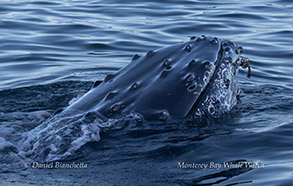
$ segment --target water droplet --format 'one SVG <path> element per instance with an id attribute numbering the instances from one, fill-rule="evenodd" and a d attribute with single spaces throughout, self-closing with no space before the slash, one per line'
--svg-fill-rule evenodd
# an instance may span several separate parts
<path id="1" fill-rule="evenodd" d="M 162 66 L 166 68 L 168 70 L 172 69 L 171 62 L 167 59 L 163 62 Z"/>
<path id="2" fill-rule="evenodd" d="M 191 46 L 190 45 L 186 45 L 184 49 L 188 51 L 189 53 L 191 50 Z"/>
<path id="3" fill-rule="evenodd" d="M 116 104 L 114 105 L 110 108 L 111 113 L 112 112 L 116 112 L 120 109 L 120 105 Z"/>
<path id="4" fill-rule="evenodd" d="M 133 83 L 131 87 L 132 89 L 136 89 L 138 86 L 139 85 L 135 82 L 136 83 Z"/>
<path id="5" fill-rule="evenodd" d="M 159 120 L 162 121 L 166 121 L 169 116 L 169 113 L 166 111 L 162 111 L 159 115 Z"/>
<path id="6" fill-rule="evenodd" d="M 168 59 L 166 59 L 163 64 L 164 66 L 168 66 L 169 64 L 170 63 Z"/>

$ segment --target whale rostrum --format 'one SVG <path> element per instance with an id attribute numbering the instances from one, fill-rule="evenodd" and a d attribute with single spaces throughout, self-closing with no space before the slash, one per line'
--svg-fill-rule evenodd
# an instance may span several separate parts
<path id="1" fill-rule="evenodd" d="M 131 113 L 136 113 L 140 114 L 146 119 L 162 119 L 172 116 L 178 118 L 211 116 L 216 117 L 226 112 L 231 110 L 237 101 L 237 79 L 238 67 L 248 68 L 250 77 L 250 68 L 248 59 L 240 56 L 243 51 L 242 47 L 238 47 L 232 42 L 228 40 L 221 40 L 215 37 L 200 36 L 202 37 L 191 37 L 190 41 L 171 46 L 154 51 L 149 51 L 145 56 L 134 55 L 130 63 L 115 74 L 111 74 L 106 77 L 103 82 L 96 82 L 91 90 L 80 99 L 65 110 L 91 111 L 98 112 L 108 118 L 116 118 Z"/>

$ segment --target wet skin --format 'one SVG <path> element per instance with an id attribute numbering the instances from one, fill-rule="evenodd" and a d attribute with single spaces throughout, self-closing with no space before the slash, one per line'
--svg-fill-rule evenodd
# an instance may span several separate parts
<path id="1" fill-rule="evenodd" d="M 99 117 L 110 118 L 116 118 L 131 113 L 136 113 L 140 114 L 147 120 L 157 119 L 164 120 L 170 116 L 178 118 L 212 116 L 216 117 L 227 111 L 231 110 L 237 101 L 237 74 L 239 65 L 249 67 L 248 60 L 244 63 L 246 58 L 241 57 L 242 47 L 237 47 L 233 42 L 216 38 L 202 36 L 200 37 L 191 37 L 190 41 L 183 43 L 160 49 L 156 51 L 150 51 L 144 56 L 135 55 L 130 63 L 115 74 L 107 76 L 103 82 L 96 82 L 93 88 L 79 100 L 65 110 L 65 112 L 75 110 L 96 113 Z"/>

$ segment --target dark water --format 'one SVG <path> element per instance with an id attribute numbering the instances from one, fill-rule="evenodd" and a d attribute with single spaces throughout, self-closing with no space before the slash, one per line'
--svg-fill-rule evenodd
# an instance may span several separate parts
<path id="1" fill-rule="evenodd" d="M 58 1 L 33 0 L 29 1 L 15 0 L 3 0 L 0 7 L 0 140 L 1 184 L 72 185 L 285 185 L 293 185 L 293 98 L 292 94 L 293 86 L 293 49 L 293 5 L 291 0 L 255 1 L 195 1 L 190 0 L 178 1 L 169 0 L 163 1 L 145 1 L 141 0 L 129 1 L 66 0 Z M 187 40 L 190 36 L 203 34 L 228 39 L 244 47 L 244 55 L 251 59 L 252 71 L 252 78 L 247 81 L 245 71 L 241 70 L 238 79 L 242 91 L 240 104 L 226 117 L 201 123 L 196 122 L 144 123 L 139 124 L 126 120 L 107 126 L 101 126 L 98 140 L 85 140 L 71 158 L 61 160 L 66 163 L 86 163 L 88 168 L 72 169 L 25 169 L 23 164 L 29 160 L 21 156 L 21 140 L 25 134 L 43 122 L 58 109 L 66 107 L 72 99 L 79 97 L 90 89 L 94 81 L 101 80 L 108 74 L 113 73 L 129 63 L 132 56 Z M 189 164 L 208 164 L 209 168 L 179 168 L 182 162 Z M 241 167 L 223 167 L 225 162 L 244 165 Z M 245 167 L 249 161 L 260 167 Z M 210 167 L 211 163 L 219 163 L 222 167 Z"/>

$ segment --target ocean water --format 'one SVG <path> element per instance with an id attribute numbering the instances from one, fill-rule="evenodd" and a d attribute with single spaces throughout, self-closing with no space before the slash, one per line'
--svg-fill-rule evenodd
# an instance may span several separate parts
<path id="1" fill-rule="evenodd" d="M 136 0 L 130 1 L 110 0 L 106 1 L 92 0 L 2 0 L 0 6 L 0 158 L 1 166 L 0 185 L 185 185 L 270 185 L 289 186 L 293 184 L 293 62 L 293 2 L 289 0 L 248 1 L 228 0 L 219 1 L 209 0 L 156 1 Z M 36 137 L 38 133 L 32 132 L 58 110 L 65 108 L 88 91 L 96 80 L 102 80 L 108 74 L 113 74 L 130 62 L 133 55 L 137 54 L 142 55 L 149 51 L 186 41 L 192 36 L 199 36 L 203 34 L 233 41 L 244 48 L 244 56 L 250 59 L 252 70 L 252 78 L 246 79 L 246 70 L 240 70 L 238 79 L 241 90 L 240 102 L 226 117 L 200 122 L 196 121 L 188 122 L 181 121 L 167 122 L 136 122 L 133 117 L 96 125 L 86 125 L 81 128 L 85 135 L 76 139 L 73 128 L 81 126 L 79 122 L 71 122 L 70 118 L 64 118 L 65 128 L 72 131 L 69 136 L 63 135 L 63 140 L 76 140 L 73 147 L 66 143 L 59 146 L 71 156 L 51 156 L 49 160 L 70 165 L 79 163 L 85 165 L 78 168 L 51 168 L 47 160 L 41 156 L 25 153 L 24 146 L 30 142 L 37 147 L 36 152 L 52 147 L 50 141 L 57 140 L 56 135 L 65 131 L 50 130 L 54 133 L 47 133 L 46 143 L 25 140 Z M 37 163 L 44 164 L 37 169 Z"/>

